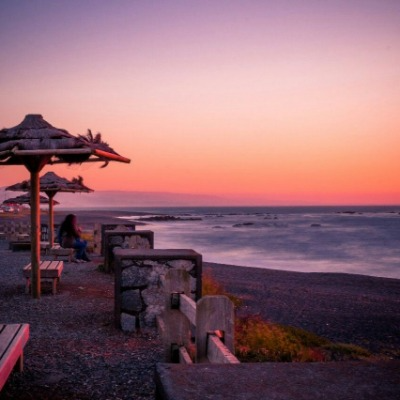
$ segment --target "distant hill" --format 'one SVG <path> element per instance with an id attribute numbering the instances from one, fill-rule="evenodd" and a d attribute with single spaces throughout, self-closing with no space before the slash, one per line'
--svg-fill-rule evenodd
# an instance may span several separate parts
<path id="1" fill-rule="evenodd" d="M 198 195 L 181 193 L 159 192 L 112 191 L 96 191 L 92 193 L 58 193 L 55 198 L 60 204 L 56 207 L 63 208 L 96 208 L 105 207 L 109 208 L 116 207 L 150 207 L 187 206 L 226 205 L 226 199 L 222 197 L 205 195 Z M 5 191 L 4 186 L 0 190 L 0 203 L 6 199 L 11 197 L 15 197 L 20 192 Z"/>

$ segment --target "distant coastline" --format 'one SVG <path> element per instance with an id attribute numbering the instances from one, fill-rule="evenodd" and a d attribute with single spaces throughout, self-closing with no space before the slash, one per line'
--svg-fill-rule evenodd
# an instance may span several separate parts
<path id="1" fill-rule="evenodd" d="M 368 204 L 360 201 L 356 198 L 349 197 L 347 202 L 330 201 L 328 198 L 316 205 L 312 201 L 299 198 L 295 196 L 286 196 L 284 200 L 277 194 L 272 194 L 268 196 L 247 196 L 236 194 L 217 195 L 209 194 L 199 194 L 172 192 L 119 191 L 117 190 L 99 190 L 92 193 L 58 193 L 55 198 L 60 203 L 59 208 L 67 210 L 80 209 L 116 209 L 136 207 L 138 208 L 153 207 L 263 207 L 267 206 L 276 207 L 329 207 L 336 206 L 341 207 L 400 206 L 400 203 L 392 202 L 382 201 L 383 197 L 377 196 L 371 196 Z M 11 197 L 20 192 L 11 192 L 5 191 L 5 187 L 0 187 L 0 199 L 4 200 Z M 396 200 L 400 197 L 397 193 L 391 197 Z"/>

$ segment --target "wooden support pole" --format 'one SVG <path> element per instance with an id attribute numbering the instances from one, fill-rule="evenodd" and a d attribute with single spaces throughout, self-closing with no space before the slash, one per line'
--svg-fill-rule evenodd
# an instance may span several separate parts
<path id="1" fill-rule="evenodd" d="M 49 246 L 50 250 L 53 247 L 54 243 L 54 210 L 53 199 L 55 195 L 55 192 L 50 192 L 50 190 L 47 194 L 49 201 L 49 229 L 48 234 Z"/>
<path id="2" fill-rule="evenodd" d="M 31 205 L 30 203 L 31 211 L 31 267 L 31 287 L 32 297 L 39 299 L 41 294 L 41 290 L 40 267 L 39 269 L 40 261 L 40 202 L 39 195 L 40 197 L 39 171 L 31 171 Z"/>

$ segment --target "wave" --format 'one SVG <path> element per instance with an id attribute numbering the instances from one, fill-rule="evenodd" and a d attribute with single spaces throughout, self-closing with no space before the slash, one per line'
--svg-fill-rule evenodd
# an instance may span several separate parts
<path id="1" fill-rule="evenodd" d="M 354 273 L 395 278 L 400 278 L 400 208 L 385 206 L 368 207 L 278 207 L 196 207 L 147 209 L 149 215 L 170 215 L 175 218 L 144 221 L 149 229 L 155 231 L 155 247 L 160 248 L 189 248 L 201 253 L 206 261 L 255 267 L 281 269 L 308 272 L 335 272 Z M 127 213 L 124 219 L 137 220 L 132 209 L 132 214 Z"/>

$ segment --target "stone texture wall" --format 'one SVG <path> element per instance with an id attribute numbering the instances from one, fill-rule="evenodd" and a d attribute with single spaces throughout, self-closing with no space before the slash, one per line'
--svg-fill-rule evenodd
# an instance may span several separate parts
<path id="1" fill-rule="evenodd" d="M 94 246 L 96 254 L 104 254 L 106 248 L 104 238 L 105 231 L 117 230 L 122 231 L 136 231 L 136 225 L 132 223 L 121 223 L 119 224 L 95 224 L 94 235 Z"/>
<path id="2" fill-rule="evenodd" d="M 110 272 L 114 271 L 114 248 L 131 249 L 154 249 L 154 233 L 148 230 L 138 231 L 114 229 L 115 230 L 106 230 L 103 235 L 104 245 L 104 265 L 105 271 Z"/>
<path id="3" fill-rule="evenodd" d="M 1 225 L 0 230 L 0 237 L 2 238 L 10 241 L 19 240 L 21 235 L 22 236 L 26 235 L 30 236 L 30 226 L 29 222 L 19 221 L 8 221 L 8 222 Z"/>
<path id="4" fill-rule="evenodd" d="M 196 301 L 201 297 L 201 284 L 202 256 L 192 250 L 146 250 L 114 249 L 115 262 L 115 325 L 125 331 L 132 331 L 140 329 L 152 328 L 156 327 L 156 317 L 162 313 L 165 303 L 165 297 L 161 283 L 162 278 L 170 268 L 185 269 L 190 274 L 192 298 Z"/>

